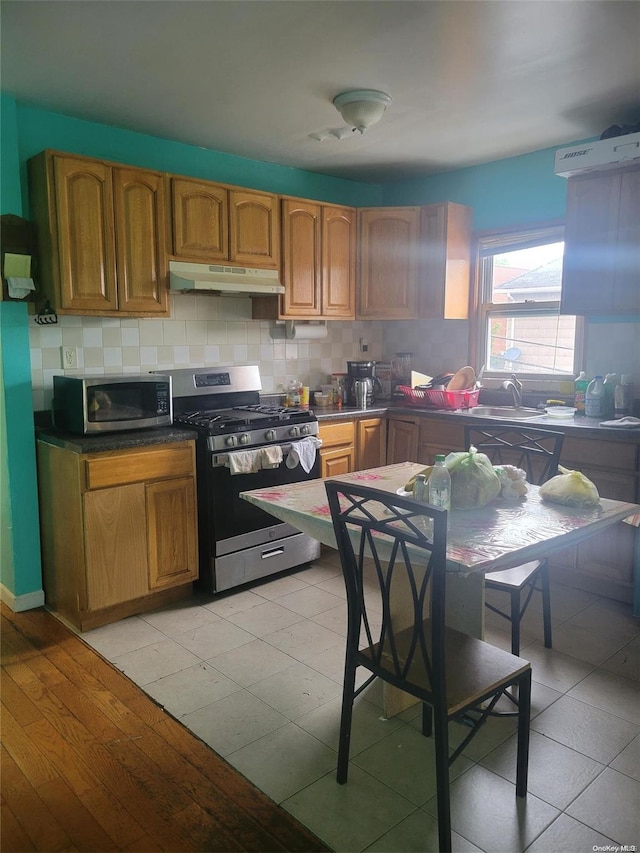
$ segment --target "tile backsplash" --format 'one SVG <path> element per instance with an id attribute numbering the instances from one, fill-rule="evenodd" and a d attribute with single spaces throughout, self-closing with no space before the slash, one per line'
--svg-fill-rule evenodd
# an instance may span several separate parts
<path id="1" fill-rule="evenodd" d="M 173 295 L 172 316 L 168 319 L 132 319 L 60 316 L 58 324 L 38 327 L 31 317 L 29 324 L 34 411 L 50 409 L 54 374 L 145 373 L 152 370 L 233 364 L 259 364 L 265 394 L 283 391 L 292 378 L 298 378 L 314 389 L 325 383 L 332 372 L 345 371 L 347 360 L 389 361 L 397 351 L 413 351 L 413 369 L 434 375 L 445 370 L 456 370 L 468 362 L 468 322 L 428 320 L 414 321 L 329 321 L 327 338 L 319 340 L 273 338 L 274 322 L 251 320 L 251 300 L 246 298 L 218 297 L 207 294 Z M 640 382 L 639 323 L 591 326 L 587 340 L 587 367 L 590 372 L 618 371 L 631 374 L 636 382 Z M 77 347 L 78 369 L 62 370 L 62 346 Z M 362 353 L 359 339 L 367 340 L 368 351 Z"/>

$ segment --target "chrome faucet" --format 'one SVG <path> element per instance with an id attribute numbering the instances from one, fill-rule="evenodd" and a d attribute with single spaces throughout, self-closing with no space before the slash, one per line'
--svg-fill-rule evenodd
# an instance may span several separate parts
<path id="1" fill-rule="evenodd" d="M 522 384 L 517 378 L 516 374 L 512 374 L 511 379 L 505 380 L 502 384 L 502 388 L 511 392 L 513 400 L 513 404 L 515 408 L 520 408 L 522 403 Z"/>

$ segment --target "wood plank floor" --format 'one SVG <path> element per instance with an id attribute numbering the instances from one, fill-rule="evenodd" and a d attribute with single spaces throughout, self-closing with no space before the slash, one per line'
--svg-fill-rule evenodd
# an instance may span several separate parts
<path id="1" fill-rule="evenodd" d="M 1 767 L 1 821 L 0 849 L 6 853 L 25 850 L 52 851 L 327 851 L 319 840 L 150 699 L 139 688 L 44 609 L 15 613 L 2 604 L 0 608 L 2 732 Z"/>

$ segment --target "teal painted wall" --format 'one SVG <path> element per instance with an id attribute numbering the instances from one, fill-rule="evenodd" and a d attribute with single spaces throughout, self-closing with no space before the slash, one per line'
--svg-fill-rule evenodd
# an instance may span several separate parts
<path id="1" fill-rule="evenodd" d="M 0 581 L 9 592 L 16 596 L 40 591 L 42 586 L 38 528 L 39 530 L 29 342 L 26 305 L 14 302 L 0 302 L 0 506 L 2 517 L 0 524 Z M 12 99 L 3 95 L 0 101 L 1 138 L 0 159 L 0 213 L 23 215 L 20 180 L 16 105 Z"/>
<path id="2" fill-rule="evenodd" d="M 137 166 L 279 193 L 357 206 L 381 205 L 383 194 L 381 186 L 367 185 L 314 173 L 263 162 L 259 162 L 194 146 L 69 117 L 17 104 L 18 141 L 23 181 L 25 187 L 25 161 L 46 148 L 111 160 Z"/>
<path id="3" fill-rule="evenodd" d="M 388 184 L 384 189 L 384 205 L 421 205 L 449 201 L 467 205 L 474 210 L 474 229 L 479 231 L 560 219 L 565 216 L 567 180 L 554 175 L 555 147 L 479 166 L 467 168 L 430 177 Z"/>

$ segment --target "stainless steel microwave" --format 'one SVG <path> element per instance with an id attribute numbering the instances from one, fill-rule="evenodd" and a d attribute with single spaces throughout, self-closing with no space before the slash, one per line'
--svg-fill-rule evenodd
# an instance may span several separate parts
<path id="1" fill-rule="evenodd" d="M 54 376 L 52 409 L 55 428 L 78 434 L 113 432 L 165 426 L 172 424 L 172 410 L 171 377 L 160 374 L 133 375 L 120 374 L 116 375 L 70 376 Z"/>

